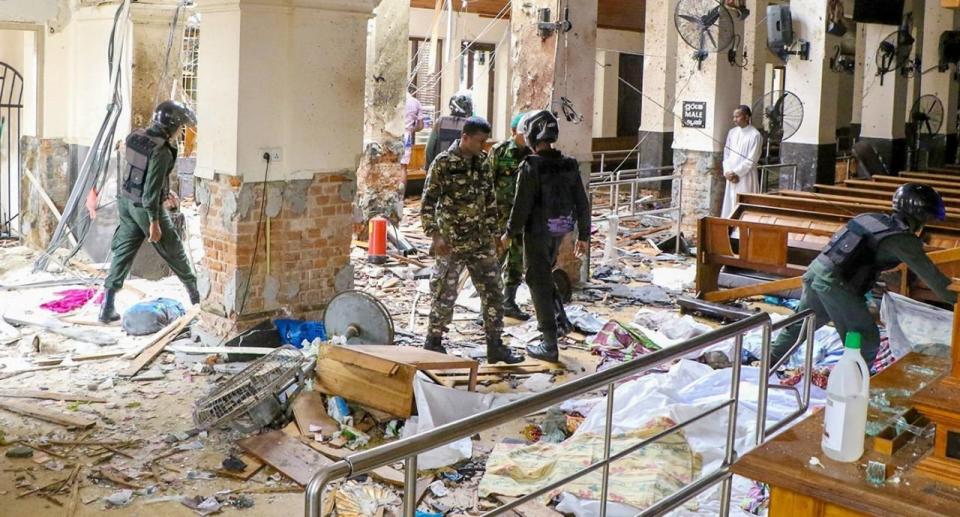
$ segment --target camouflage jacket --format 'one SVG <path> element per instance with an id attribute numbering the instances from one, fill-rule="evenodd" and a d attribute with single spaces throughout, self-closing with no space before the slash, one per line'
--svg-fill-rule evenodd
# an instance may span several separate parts
<path id="1" fill-rule="evenodd" d="M 448 151 L 439 154 L 431 166 L 426 177 L 422 198 L 421 223 L 427 236 L 441 235 L 456 253 L 468 253 L 491 249 L 494 245 L 494 240 L 500 233 L 497 205 L 494 189 L 494 178 L 489 168 L 485 153 L 469 159 L 462 156 L 457 142 L 452 145 Z"/>
<path id="2" fill-rule="evenodd" d="M 532 153 L 527 146 L 520 148 L 512 138 L 492 146 L 487 160 L 488 165 L 493 174 L 496 188 L 496 194 L 498 209 L 498 223 L 500 230 L 505 230 L 513 205 L 519 168 L 525 157 Z"/>

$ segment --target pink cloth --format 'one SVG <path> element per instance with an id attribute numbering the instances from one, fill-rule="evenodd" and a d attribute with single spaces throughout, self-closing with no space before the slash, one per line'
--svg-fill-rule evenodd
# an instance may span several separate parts
<path id="1" fill-rule="evenodd" d="M 90 288 L 86 289 L 74 289 L 62 291 L 56 293 L 60 298 L 40 305 L 41 308 L 60 314 L 69 313 L 87 304 L 97 293 L 98 288 Z M 102 300 L 102 293 L 98 299 L 99 304 Z"/>

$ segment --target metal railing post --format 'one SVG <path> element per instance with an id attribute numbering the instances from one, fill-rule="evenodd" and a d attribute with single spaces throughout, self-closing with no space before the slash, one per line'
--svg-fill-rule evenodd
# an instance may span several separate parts
<path id="1" fill-rule="evenodd" d="M 613 419 L 615 383 L 609 383 L 608 388 L 606 414 L 606 423 L 604 439 L 604 464 L 602 470 L 601 498 L 600 505 L 600 517 L 606 517 L 608 493 L 609 469 Z"/>
<path id="2" fill-rule="evenodd" d="M 676 219 L 676 227 L 675 231 L 676 237 L 675 254 L 679 255 L 680 251 L 680 242 L 682 226 L 683 206 L 683 179 L 682 172 L 675 172 L 676 176 L 674 180 L 679 183 L 677 191 L 677 204 L 676 208 L 677 212 Z"/>
<path id="3" fill-rule="evenodd" d="M 731 466 L 737 457 L 735 447 L 737 424 L 737 415 L 741 369 L 741 360 L 743 340 L 743 334 L 739 334 L 735 337 L 734 358 L 732 362 L 731 385 L 730 397 L 733 402 L 730 406 L 728 416 L 728 424 L 724 464 L 725 468 Z M 729 513 L 729 508 L 732 492 L 732 478 L 727 476 L 722 483 L 721 494 L 721 517 L 727 517 Z"/>
<path id="4" fill-rule="evenodd" d="M 759 374 L 759 388 L 757 408 L 756 437 L 757 446 L 765 441 L 767 404 L 769 387 L 769 376 L 770 378 L 769 366 L 772 326 L 767 324 L 762 327 L 762 341 Z"/>
<path id="5" fill-rule="evenodd" d="M 415 517 L 417 506 L 416 488 L 417 484 L 417 454 L 412 454 L 405 459 L 404 482 L 404 495 L 403 504 L 405 517 Z"/>

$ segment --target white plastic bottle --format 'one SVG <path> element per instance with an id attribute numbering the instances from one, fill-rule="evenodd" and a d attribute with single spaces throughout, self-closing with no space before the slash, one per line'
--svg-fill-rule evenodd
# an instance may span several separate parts
<path id="1" fill-rule="evenodd" d="M 869 398 L 869 369 L 860 352 L 861 336 L 858 332 L 846 332 L 844 353 L 830 374 L 827 386 L 827 399 L 824 417 L 824 426 L 821 447 L 826 456 L 839 462 L 853 462 L 858 460 L 864 452 L 864 440 Z"/>

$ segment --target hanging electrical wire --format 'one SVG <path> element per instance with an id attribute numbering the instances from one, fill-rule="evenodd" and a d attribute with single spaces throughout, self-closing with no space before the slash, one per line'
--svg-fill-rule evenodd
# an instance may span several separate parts
<path id="1" fill-rule="evenodd" d="M 69 234 L 75 237 L 76 242 L 63 262 L 68 262 L 79 250 L 92 225 L 91 215 L 86 208 L 88 204 L 88 196 L 96 199 L 108 177 L 107 171 L 110 167 L 116 127 L 123 109 L 123 92 L 124 50 L 128 31 L 120 25 L 129 21 L 130 12 L 129 8 L 130 0 L 123 0 L 116 10 L 107 48 L 108 79 L 112 87 L 112 93 L 103 122 L 80 168 L 77 179 L 71 191 L 59 222 L 47 248 L 38 258 L 34 265 L 34 271 L 45 270 L 54 252 L 62 247 Z"/>

